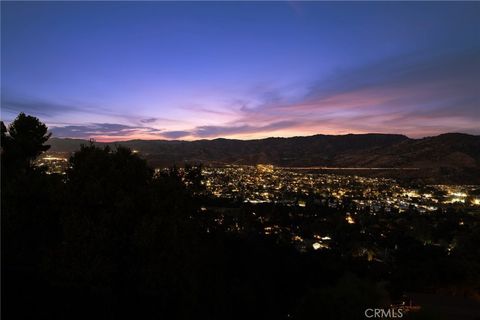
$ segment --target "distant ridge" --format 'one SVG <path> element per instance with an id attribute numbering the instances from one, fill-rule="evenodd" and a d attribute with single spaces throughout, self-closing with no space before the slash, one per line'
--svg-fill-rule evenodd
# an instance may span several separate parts
<path id="1" fill-rule="evenodd" d="M 99 145 L 122 145 L 138 151 L 153 166 L 170 166 L 174 164 L 181 165 L 186 162 L 198 162 L 215 165 L 230 164 L 249 164 L 270 163 L 278 166 L 295 167 L 325 166 L 330 167 L 420 168 L 421 170 L 410 170 L 407 176 L 401 176 L 406 173 L 397 173 L 399 178 L 421 179 L 429 183 L 469 183 L 480 184 L 480 136 L 458 133 L 448 133 L 420 139 L 412 139 L 403 135 L 391 134 L 358 134 L 336 135 L 319 135 L 285 138 L 270 138 L 251 140 L 238 140 L 221 138 L 212 140 L 182 141 L 174 140 L 135 140 L 107 143 L 95 143 Z M 88 144 L 88 140 L 50 138 L 51 152 L 74 152 L 82 144 Z M 376 175 L 385 174 L 377 171 Z"/>

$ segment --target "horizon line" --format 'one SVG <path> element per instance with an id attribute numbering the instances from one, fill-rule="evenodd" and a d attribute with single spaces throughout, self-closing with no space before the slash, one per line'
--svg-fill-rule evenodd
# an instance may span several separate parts
<path id="1" fill-rule="evenodd" d="M 415 140 L 419 140 L 427 138 L 431 138 L 440 136 L 445 135 L 454 135 L 452 134 L 465 135 L 479 137 L 480 135 L 462 132 L 448 132 L 442 133 L 435 135 L 431 135 L 415 138 L 413 138 L 405 134 L 397 133 L 382 133 L 370 132 L 368 133 L 357 133 L 335 134 L 324 134 L 320 133 L 311 135 L 280 136 L 271 136 L 263 138 L 246 139 L 234 138 L 219 137 L 215 138 L 206 138 L 189 140 L 181 139 L 137 139 L 115 140 L 107 140 L 91 138 L 83 138 L 61 137 L 54 136 L 52 135 L 50 139 L 71 140 L 76 140 L 91 141 L 95 143 L 122 143 L 134 141 L 154 141 L 177 142 L 188 142 L 205 141 L 224 140 L 247 141 L 254 141 L 272 139 L 306 138 L 310 137 L 319 136 L 329 136 L 333 137 L 348 136 L 354 135 L 355 136 L 378 135 L 403 136 L 408 139 Z"/>

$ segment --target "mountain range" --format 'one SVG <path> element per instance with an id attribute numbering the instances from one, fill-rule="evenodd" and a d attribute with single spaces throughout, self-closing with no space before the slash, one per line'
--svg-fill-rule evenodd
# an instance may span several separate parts
<path id="1" fill-rule="evenodd" d="M 95 142 L 99 145 L 122 145 L 137 151 L 154 167 L 163 167 L 175 164 L 180 165 L 187 163 L 202 163 L 208 165 L 243 164 L 271 164 L 283 167 L 377 168 L 373 170 L 343 169 L 343 173 L 355 173 L 359 170 L 363 174 L 413 180 L 421 180 L 426 183 L 457 183 L 480 184 L 480 136 L 457 133 L 449 133 L 415 140 L 404 135 L 392 134 L 315 135 L 303 137 L 273 138 L 246 140 L 222 139 L 189 141 L 167 140 L 135 140 L 106 143 Z M 79 149 L 81 144 L 89 144 L 88 140 L 53 138 L 49 140 L 52 152 L 73 152 Z M 403 168 L 394 171 L 390 168 Z"/>

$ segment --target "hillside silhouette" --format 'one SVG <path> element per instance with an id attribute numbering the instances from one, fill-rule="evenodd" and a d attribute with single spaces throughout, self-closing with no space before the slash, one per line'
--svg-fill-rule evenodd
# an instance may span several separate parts
<path id="1" fill-rule="evenodd" d="M 194 163 L 201 163 L 214 165 L 235 164 L 272 164 L 285 167 L 307 167 L 311 166 L 377 168 L 417 168 L 422 170 L 410 170 L 406 172 L 376 171 L 369 174 L 396 178 L 421 179 L 428 183 L 461 183 L 476 184 L 480 182 L 480 136 L 455 133 L 449 133 L 433 137 L 418 139 L 411 139 L 403 135 L 385 134 L 353 134 L 336 136 L 328 135 L 317 135 L 305 137 L 279 138 L 271 138 L 255 140 L 244 140 L 222 139 L 190 141 L 146 140 L 137 140 L 109 143 L 98 143 L 98 145 L 119 145 L 140 151 L 152 167 L 167 167 L 175 164 Z M 63 152 L 74 152 L 86 140 L 52 138 L 50 142 L 52 146 L 52 151 Z"/>

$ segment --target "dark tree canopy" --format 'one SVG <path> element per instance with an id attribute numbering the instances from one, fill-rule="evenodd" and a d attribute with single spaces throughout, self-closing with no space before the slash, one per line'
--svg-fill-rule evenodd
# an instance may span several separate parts
<path id="1" fill-rule="evenodd" d="M 1 142 L 2 150 L 6 144 L 7 144 L 10 137 L 7 136 L 8 131 L 3 121 L 0 122 L 1 130 Z"/>
<path id="2" fill-rule="evenodd" d="M 14 169 L 14 167 L 29 167 L 35 159 L 42 153 L 48 150 L 50 146 L 44 144 L 51 136 L 46 125 L 39 120 L 38 118 L 20 113 L 14 121 L 9 125 L 8 130 L 2 122 L 1 128 L 2 144 L 2 156 L 5 156 L 2 160 L 6 162 L 7 170 Z"/>
<path id="3" fill-rule="evenodd" d="M 103 196 L 108 197 L 115 196 L 111 193 L 121 193 L 127 196 L 140 188 L 145 188 L 152 178 L 153 172 L 147 165 L 145 160 L 132 153 L 129 149 L 120 146 L 113 150 L 107 146 L 103 148 L 97 147 L 93 144 L 87 145 L 82 145 L 80 150 L 75 153 L 70 159 L 70 167 L 67 171 L 67 177 L 72 187 L 81 192 L 88 192 L 97 197 Z"/>

